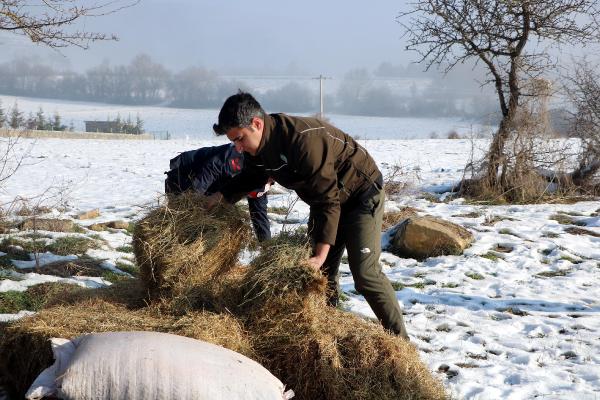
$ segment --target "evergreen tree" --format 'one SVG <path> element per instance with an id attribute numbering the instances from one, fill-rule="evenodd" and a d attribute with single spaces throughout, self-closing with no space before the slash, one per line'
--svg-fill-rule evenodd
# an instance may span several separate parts
<path id="1" fill-rule="evenodd" d="M 19 111 L 17 102 L 15 102 L 11 111 L 9 119 L 9 124 L 10 128 L 14 129 L 18 129 L 24 125 L 24 120 L 23 113 Z"/>
<path id="2" fill-rule="evenodd" d="M 123 126 L 122 121 L 120 115 L 121 114 L 117 114 L 117 117 L 115 121 L 117 128 L 116 127 L 116 132 L 112 132 L 115 133 L 122 133 L 123 129 Z"/>
<path id="3" fill-rule="evenodd" d="M 26 129 L 31 130 L 36 130 L 37 128 L 37 123 L 36 118 L 32 112 L 30 112 L 25 122 L 25 125 Z"/>
<path id="4" fill-rule="evenodd" d="M 42 109 L 41 106 L 36 114 L 36 128 L 34 129 L 41 130 L 50 130 Z"/>
<path id="5" fill-rule="evenodd" d="M 66 128 L 66 126 L 61 124 L 61 118 L 58 112 L 55 112 L 53 118 L 51 125 L 51 129 L 55 131 L 64 131 Z"/>
<path id="6" fill-rule="evenodd" d="M 136 134 L 140 134 L 144 133 L 144 125 L 143 121 L 140 117 L 139 112 L 136 117 L 136 121 L 135 132 Z"/>

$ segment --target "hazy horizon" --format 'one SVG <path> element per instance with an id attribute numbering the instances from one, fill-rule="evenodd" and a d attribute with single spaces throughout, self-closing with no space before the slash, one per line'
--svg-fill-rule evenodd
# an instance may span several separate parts
<path id="1" fill-rule="evenodd" d="M 142 0 L 139 4 L 110 15 L 86 19 L 84 29 L 116 34 L 121 39 L 117 42 L 93 42 L 88 50 L 73 48 L 62 49 L 60 53 L 29 42 L 26 38 L 5 32 L 0 32 L 0 44 L 3 49 L 0 62 L 24 56 L 37 56 L 54 65 L 81 71 L 107 60 L 113 64 L 126 64 L 137 54 L 145 53 L 172 70 L 178 70 L 195 65 L 208 67 L 222 74 L 258 74 L 291 73 L 303 75 L 320 74 L 340 75 L 353 68 L 373 69 L 382 62 L 405 65 L 415 60 L 417 55 L 405 51 L 401 28 L 395 19 L 405 4 L 389 0 L 373 2 L 367 6 L 355 0 L 326 2 L 310 0 L 299 3 L 281 3 L 273 0 L 213 2 L 186 0 Z"/>

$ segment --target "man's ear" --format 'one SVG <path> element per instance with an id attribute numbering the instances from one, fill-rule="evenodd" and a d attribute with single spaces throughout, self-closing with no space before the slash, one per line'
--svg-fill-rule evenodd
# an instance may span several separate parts
<path id="1" fill-rule="evenodd" d="M 262 133 L 264 126 L 264 120 L 258 117 L 253 117 L 252 120 L 252 127 Z"/>

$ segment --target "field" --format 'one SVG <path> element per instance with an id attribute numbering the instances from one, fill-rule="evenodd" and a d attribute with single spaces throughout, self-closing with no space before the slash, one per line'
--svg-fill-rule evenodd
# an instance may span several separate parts
<path id="1" fill-rule="evenodd" d="M 600 201 L 588 201 L 571 204 L 550 204 L 487 206 L 436 194 L 459 180 L 470 156 L 472 143 L 468 140 L 363 140 L 359 142 L 366 147 L 385 173 L 392 165 L 400 165 L 403 172 L 399 179 L 407 185 L 401 194 L 386 200 L 386 211 L 393 211 L 409 205 L 422 214 L 438 216 L 468 228 L 475 235 L 475 243 L 461 256 L 442 256 L 419 261 L 399 258 L 388 252 L 383 253 L 380 260 L 404 310 L 409 335 L 425 361 L 457 398 L 498 399 L 565 399 L 569 398 L 592 399 L 600 396 L 600 290 L 596 283 L 600 278 Z M 181 151 L 224 142 L 217 139 L 130 142 L 50 139 L 34 141 L 25 138 L 18 143 L 18 152 L 30 151 L 25 163 L 4 185 L 0 200 L 6 205 L 19 196 L 31 200 L 13 206 L 13 211 L 42 205 L 44 216 L 73 220 L 76 232 L 12 231 L 0 235 L 5 250 L 10 243 L 35 251 L 42 265 L 58 260 L 96 260 L 99 267 L 93 277 L 79 276 L 70 278 L 28 272 L 35 262 L 9 253 L 2 257 L 4 265 L 0 271 L 0 299 L 12 298 L 17 305 L 0 311 L 0 320 L 9 321 L 35 310 L 35 299 L 26 299 L 25 290 L 41 282 L 56 281 L 96 287 L 126 278 L 122 272 L 136 274 L 129 229 L 89 229 L 91 225 L 111 221 L 134 222 L 143 216 L 147 206 L 157 204 L 169 159 Z M 279 186 L 269 198 L 270 216 L 273 232 L 293 228 L 306 222 L 309 208 Z M 373 319 L 373 314 L 364 300 L 354 289 L 348 266 L 342 266 L 343 309 Z M 92 219 L 75 219 L 76 214 L 98 208 L 101 215 Z M 488 142 L 480 139 L 474 142 L 477 155 Z M 246 261 L 254 255 L 249 251 L 243 255 Z"/>

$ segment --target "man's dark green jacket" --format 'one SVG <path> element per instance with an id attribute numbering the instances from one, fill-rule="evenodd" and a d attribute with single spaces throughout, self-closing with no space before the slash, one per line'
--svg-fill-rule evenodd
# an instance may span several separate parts
<path id="1" fill-rule="evenodd" d="M 235 200 L 239 194 L 262 184 L 271 178 L 286 188 L 295 190 L 299 197 L 310 206 L 311 215 L 314 220 L 313 239 L 318 242 L 334 245 L 342 205 L 351 205 L 352 201 L 371 189 L 375 182 L 381 183 L 381 174 L 374 161 L 367 151 L 350 136 L 329 124 L 315 118 L 289 116 L 285 114 L 266 115 L 262 139 L 255 156 L 245 155 L 246 168 L 221 191 L 225 198 L 230 201 Z"/>

